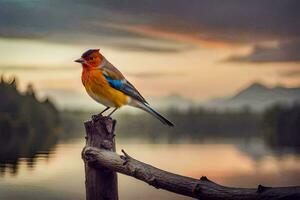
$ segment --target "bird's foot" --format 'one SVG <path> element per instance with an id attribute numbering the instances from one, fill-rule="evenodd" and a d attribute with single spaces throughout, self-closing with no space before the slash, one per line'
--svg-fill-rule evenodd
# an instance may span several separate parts
<path id="1" fill-rule="evenodd" d="M 92 116 L 92 121 L 94 121 L 94 122 L 99 120 L 100 119 L 104 117 L 100 112 L 99 114 L 93 115 Z"/>
<path id="2" fill-rule="evenodd" d="M 111 118 L 109 115 L 107 116 L 102 115 L 102 113 L 98 113 L 100 114 L 92 115 L 92 121 L 94 121 L 95 122 L 100 120 L 101 119 L 107 118 Z"/>

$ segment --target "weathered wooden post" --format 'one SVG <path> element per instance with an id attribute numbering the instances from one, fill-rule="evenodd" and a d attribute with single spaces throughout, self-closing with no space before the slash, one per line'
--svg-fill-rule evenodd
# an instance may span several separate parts
<path id="1" fill-rule="evenodd" d="M 83 153 L 82 156 L 84 161 L 85 169 L 85 176 L 86 196 L 86 200 L 118 200 L 117 176 L 116 172 L 115 172 L 103 167 L 99 167 L 95 168 L 96 162 L 93 162 L 93 157 L 87 157 Z M 85 122 L 86 136 L 86 147 L 96 147 L 100 149 L 104 149 L 115 152 L 116 151 L 115 147 L 114 132 L 116 121 L 109 117 L 105 117 L 100 115 L 93 116 L 91 121 Z"/>

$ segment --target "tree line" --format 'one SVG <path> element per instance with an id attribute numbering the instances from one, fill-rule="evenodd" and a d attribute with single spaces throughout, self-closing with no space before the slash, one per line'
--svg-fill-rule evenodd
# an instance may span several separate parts
<path id="1" fill-rule="evenodd" d="M 59 112 L 51 101 L 47 98 L 41 101 L 37 99 L 32 85 L 29 84 L 25 92 L 20 92 L 17 87 L 17 82 L 16 78 L 12 78 L 6 81 L 2 76 L 0 79 L 0 92 L 1 96 L 0 101 L 0 168 L 1 170 L 1 165 L 8 164 L 12 167 L 13 171 L 17 170 L 17 163 L 19 158 L 24 157 L 32 159 L 29 163 L 33 164 L 36 153 L 40 151 L 47 152 L 57 141 L 60 124 L 60 117 Z"/>

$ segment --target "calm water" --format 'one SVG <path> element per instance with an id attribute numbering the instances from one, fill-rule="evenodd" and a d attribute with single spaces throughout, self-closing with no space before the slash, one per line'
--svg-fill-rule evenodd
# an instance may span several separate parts
<path id="1" fill-rule="evenodd" d="M 204 175 L 218 183 L 230 186 L 251 187 L 255 187 L 259 184 L 274 186 L 300 185 L 300 155 L 291 151 L 283 150 L 279 152 L 275 152 L 266 147 L 263 142 L 258 139 L 253 139 L 245 141 L 235 140 L 226 141 L 222 140 L 217 140 L 209 141 L 199 144 L 182 141 L 178 144 L 156 144 L 150 143 L 144 140 L 140 140 L 117 138 L 117 150 L 120 154 L 120 149 L 124 149 L 134 157 L 142 161 L 149 163 L 162 169 L 188 176 L 198 178 Z M 82 138 L 65 141 L 59 141 L 50 148 L 46 150 L 41 150 L 26 158 L 22 152 L 18 152 L 19 157 L 17 159 L 7 158 L 1 158 L 0 187 L 0 199 L 24 199 L 49 199 L 53 200 L 74 199 L 85 199 L 84 176 L 84 172 L 83 163 L 81 159 L 81 151 L 84 145 L 84 140 Z M 121 200 L 132 199 L 190 199 L 185 197 L 160 190 L 155 189 L 142 182 L 119 174 L 119 195 Z"/>

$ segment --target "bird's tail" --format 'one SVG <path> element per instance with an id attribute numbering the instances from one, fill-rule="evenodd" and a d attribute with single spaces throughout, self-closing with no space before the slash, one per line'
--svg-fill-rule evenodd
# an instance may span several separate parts
<path id="1" fill-rule="evenodd" d="M 153 116 L 160 120 L 162 123 L 168 126 L 173 127 L 174 125 L 174 124 L 160 114 L 152 108 L 147 103 L 143 103 L 138 101 L 134 101 L 134 103 L 132 105 L 141 109 L 149 113 Z"/>

